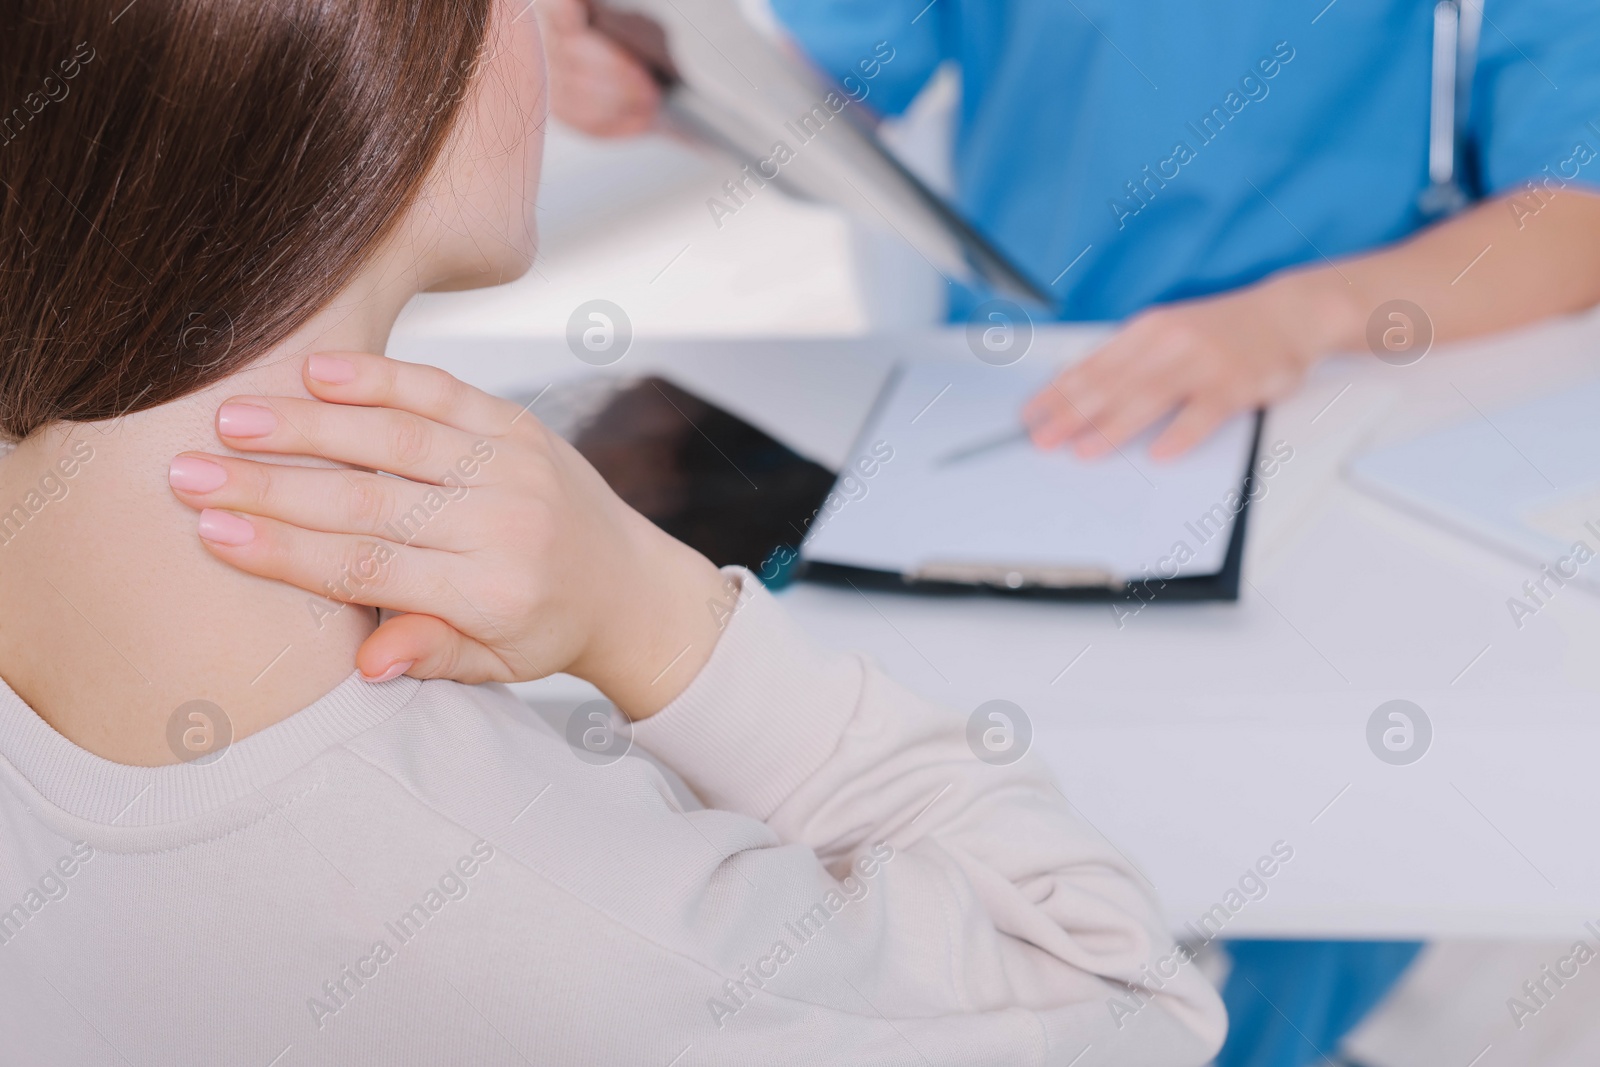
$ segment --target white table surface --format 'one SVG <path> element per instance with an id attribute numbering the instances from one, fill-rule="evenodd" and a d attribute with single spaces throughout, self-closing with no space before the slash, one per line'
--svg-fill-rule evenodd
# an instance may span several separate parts
<path id="1" fill-rule="evenodd" d="M 1290 843 L 1295 857 L 1226 926 L 1228 936 L 1574 936 L 1600 914 L 1600 596 L 1569 586 L 1518 631 L 1506 603 L 1537 570 L 1369 498 L 1342 480 L 1340 466 L 1359 450 L 1461 419 L 1484 417 L 1521 399 L 1600 375 L 1600 317 L 1586 316 L 1480 343 L 1437 349 L 1416 365 L 1398 369 L 1364 355 L 1325 362 L 1301 391 L 1270 414 L 1262 445 L 1286 441 L 1295 451 L 1251 514 L 1243 594 L 1238 604 L 1156 604 L 1120 626 L 1108 606 L 943 599 L 800 584 L 781 594 L 790 611 L 821 643 L 864 649 L 904 684 L 965 712 L 994 697 L 1017 702 L 1035 723 L 1035 747 L 1056 770 L 1073 805 L 1144 871 L 1178 924 L 1206 913 L 1277 840 Z M 911 336 L 830 340 L 654 340 L 641 337 L 611 373 L 664 372 L 829 466 L 841 463 L 891 362 L 903 358 L 972 360 L 958 329 Z M 594 372 L 568 353 L 563 339 L 396 337 L 391 354 L 436 363 L 489 390 L 531 394 L 553 379 Z M 1366 747 L 1366 720 L 1381 702 L 1411 699 L 1431 717 L 1435 734 L 1426 756 L 1410 766 L 1385 765 Z M 1041 329 L 1027 362 L 1070 360 L 1100 333 L 1090 327 Z M 526 695 L 555 701 L 587 695 L 581 683 L 560 677 L 526 687 Z"/>

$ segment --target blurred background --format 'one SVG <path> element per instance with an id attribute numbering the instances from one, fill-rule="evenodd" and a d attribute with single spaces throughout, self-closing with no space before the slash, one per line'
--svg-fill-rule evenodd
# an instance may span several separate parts
<path id="1" fill-rule="evenodd" d="M 928 263 L 890 232 L 861 226 L 837 210 L 792 198 L 774 187 L 763 188 L 733 215 L 716 220 L 706 204 L 738 170 L 728 158 L 659 134 L 615 140 L 593 139 L 550 118 L 538 208 L 541 253 L 533 271 L 512 284 L 486 290 L 420 297 L 409 306 L 396 331 L 406 339 L 562 336 L 572 309 L 588 299 L 607 298 L 627 310 L 636 334 L 652 336 L 849 336 L 932 324 L 944 319 L 945 285 Z M 879 132 L 901 160 L 934 188 L 948 193 L 951 119 L 960 88 L 956 70 L 948 66 L 930 83 L 904 117 L 884 124 Z"/>

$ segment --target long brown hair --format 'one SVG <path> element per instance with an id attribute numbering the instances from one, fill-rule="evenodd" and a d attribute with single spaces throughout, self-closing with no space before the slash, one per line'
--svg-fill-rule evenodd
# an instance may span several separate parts
<path id="1" fill-rule="evenodd" d="M 107 419 L 179 398 L 228 375 L 293 332 L 348 283 L 416 194 L 447 136 L 488 34 L 490 0 L 15 0 L 0 26 L 0 434 L 19 439 L 51 421 Z"/>

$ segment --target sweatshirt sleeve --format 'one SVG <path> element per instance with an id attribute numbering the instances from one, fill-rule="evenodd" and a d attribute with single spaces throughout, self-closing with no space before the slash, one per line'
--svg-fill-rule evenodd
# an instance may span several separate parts
<path id="1" fill-rule="evenodd" d="M 915 1048 L 922 1062 L 1203 1064 L 1221 1044 L 1226 1025 L 1219 998 L 1167 931 L 1153 896 L 1117 851 L 1077 819 L 1047 770 L 1031 755 L 1005 767 L 979 761 L 967 744 L 965 719 L 907 692 L 861 658 L 818 650 L 750 573 L 729 568 L 741 584 L 741 596 L 711 659 L 689 688 L 664 710 L 634 726 L 634 741 L 676 771 L 707 805 L 704 835 L 723 811 L 762 821 L 783 848 L 752 844 L 745 880 L 816 878 L 818 905 L 783 924 L 781 943 L 792 950 L 825 922 L 833 935 L 828 972 L 862 1016 L 919 1035 Z M 730 1017 L 744 1009 L 737 980 L 722 1005 Z M 973 1043 L 996 1057 L 969 1060 L 958 1051 Z M 745 978 L 778 970 L 769 953 Z M 810 863 L 815 874 L 781 868 Z"/>

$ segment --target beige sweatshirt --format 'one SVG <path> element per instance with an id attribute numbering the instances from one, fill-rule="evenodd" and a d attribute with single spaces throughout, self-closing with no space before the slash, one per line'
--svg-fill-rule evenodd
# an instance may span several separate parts
<path id="1" fill-rule="evenodd" d="M 654 764 L 635 755 L 595 764 L 502 688 L 400 679 L 372 687 L 354 676 L 295 716 L 232 745 L 215 762 L 143 769 L 108 763 L 66 742 L 0 683 L 0 1063 L 21 1065 L 590 1064 L 811 1064 L 1200 1065 L 1225 1032 L 1220 1001 L 1168 935 L 1153 900 L 1117 852 L 1079 822 L 1038 762 L 990 767 L 967 748 L 964 718 L 917 699 L 857 657 L 820 651 L 801 636 L 752 576 L 736 571 L 744 591 L 708 666 L 674 704 L 634 727 L 634 745 L 676 771 L 706 806 L 685 811 Z"/>

